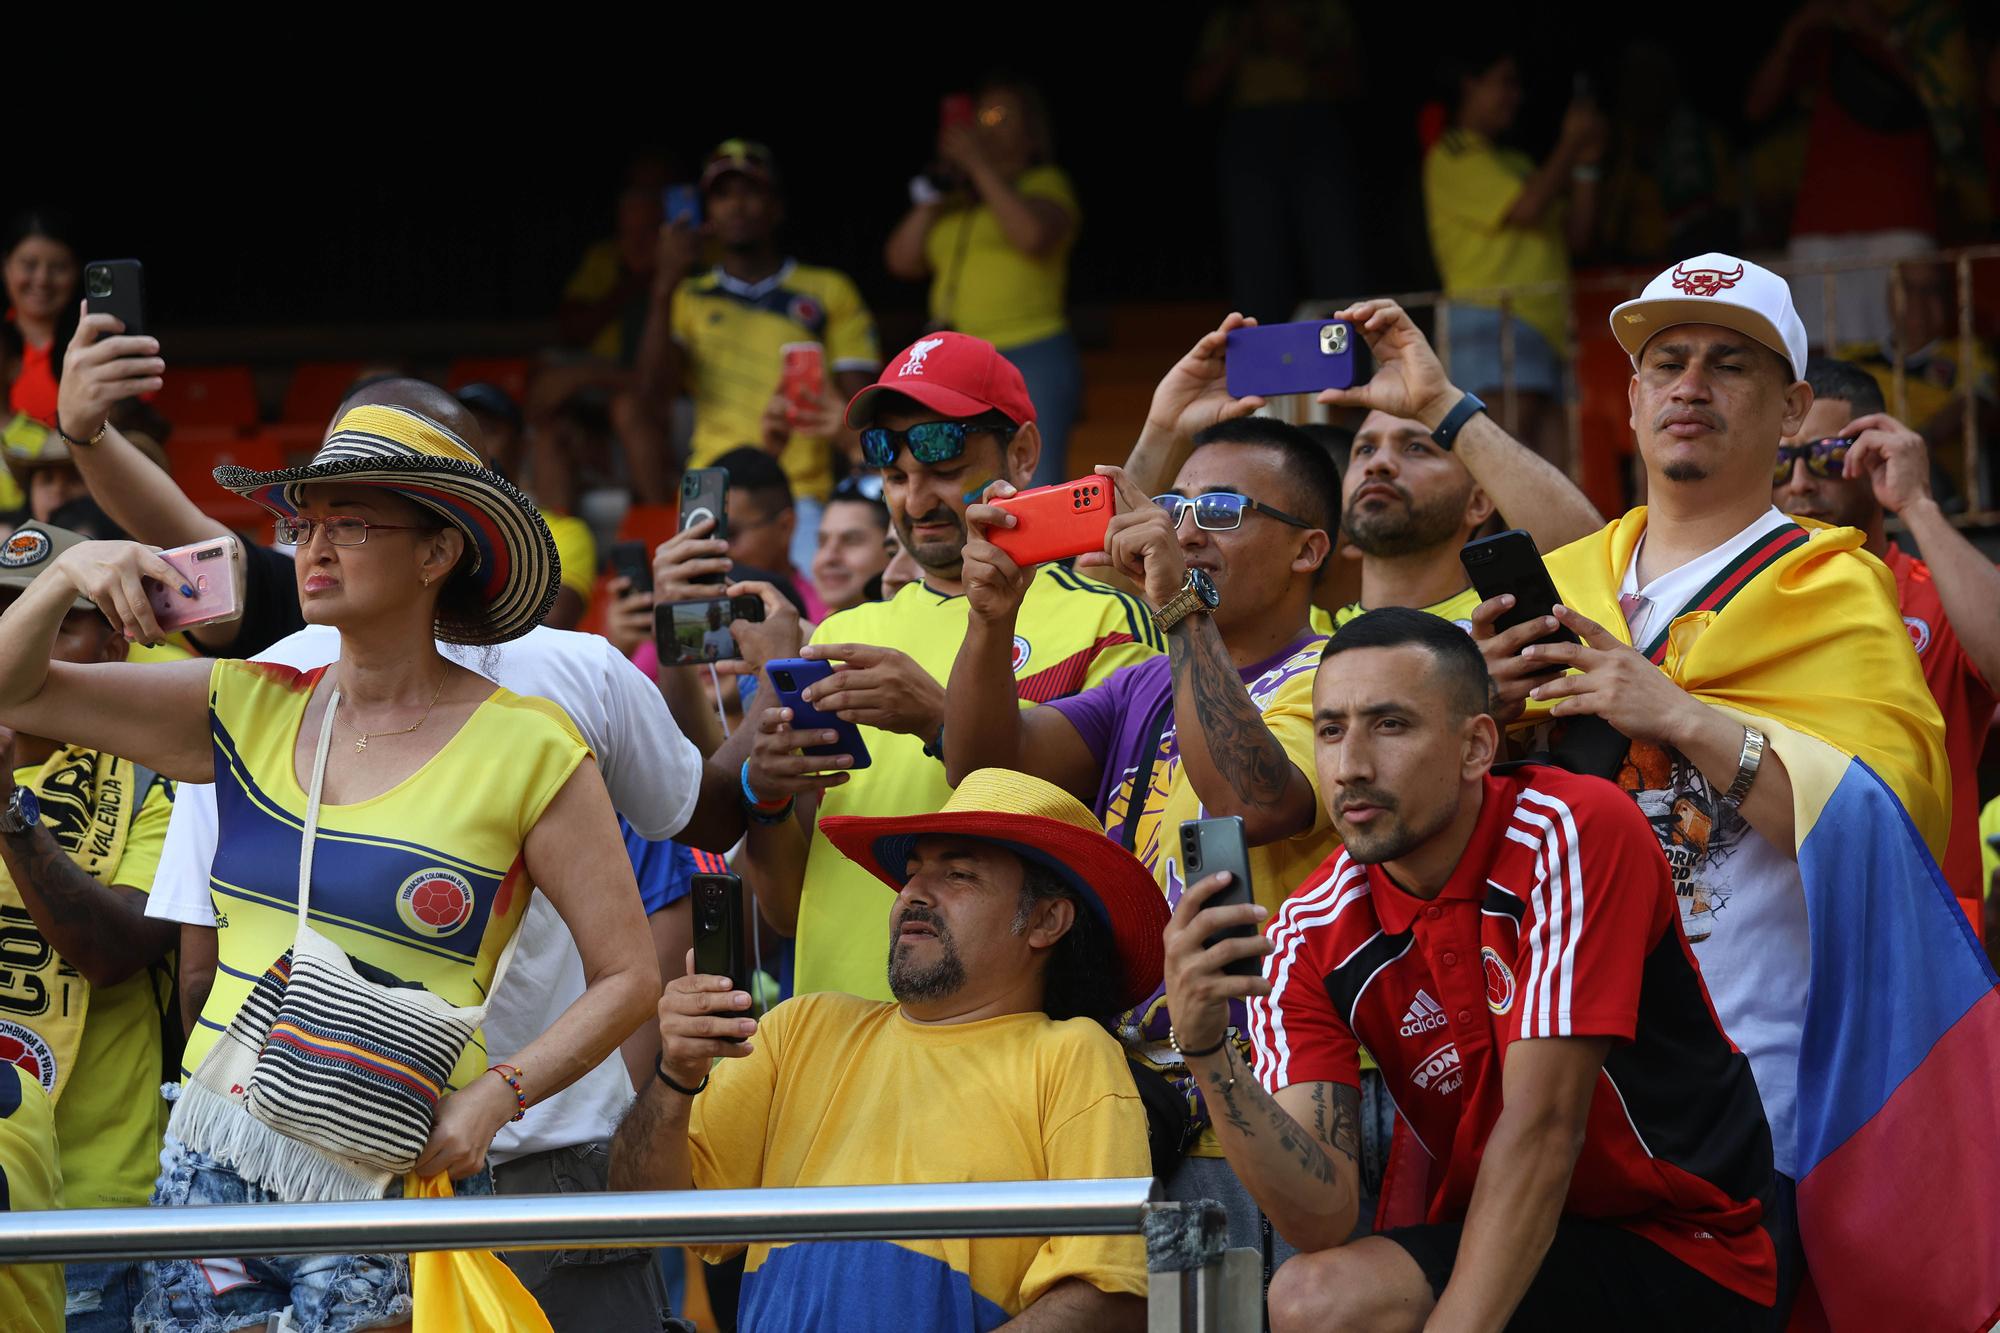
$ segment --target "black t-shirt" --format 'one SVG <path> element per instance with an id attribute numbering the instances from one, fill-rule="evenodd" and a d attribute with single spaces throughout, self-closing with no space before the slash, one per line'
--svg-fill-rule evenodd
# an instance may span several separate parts
<path id="1" fill-rule="evenodd" d="M 271 547 L 245 542 L 244 614 L 236 623 L 236 635 L 228 644 L 218 647 L 206 645 L 189 635 L 189 643 L 204 655 L 217 658 L 248 658 L 256 656 L 281 639 L 306 627 L 298 601 L 293 559 L 283 551 Z"/>

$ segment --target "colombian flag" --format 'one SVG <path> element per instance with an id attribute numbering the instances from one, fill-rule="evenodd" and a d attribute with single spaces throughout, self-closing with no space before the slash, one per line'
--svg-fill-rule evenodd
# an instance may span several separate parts
<path id="1" fill-rule="evenodd" d="M 1758 719 L 1791 776 L 1812 966 L 1799 1068 L 1799 1225 L 1813 1284 L 1833 1329 L 1984 1330 L 2000 1318 L 2000 999 L 1993 970 L 1901 801 L 1867 764 L 1768 719 Z"/>

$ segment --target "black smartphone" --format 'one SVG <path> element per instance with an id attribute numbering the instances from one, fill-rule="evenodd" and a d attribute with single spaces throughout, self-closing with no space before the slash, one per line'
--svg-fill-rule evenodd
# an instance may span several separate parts
<path id="1" fill-rule="evenodd" d="M 694 967 L 696 974 L 728 977 L 737 987 L 748 991 L 751 979 L 744 948 L 742 887 L 740 877 L 731 873 L 698 873 L 690 877 L 692 907 Z"/>
<path id="2" fill-rule="evenodd" d="M 608 552 L 606 563 L 611 573 L 625 577 L 634 591 L 652 592 L 654 587 L 653 568 L 646 545 L 643 541 L 623 541 L 614 544 Z"/>
<path id="3" fill-rule="evenodd" d="M 727 468 L 700 468 L 685 472 L 681 486 L 679 528 L 683 531 L 703 518 L 712 518 L 716 524 L 709 537 L 726 540 L 729 536 L 726 506 L 726 495 L 729 482 Z M 702 576 L 700 582 L 723 583 L 726 577 L 721 572 Z"/>
<path id="4" fill-rule="evenodd" d="M 1505 594 L 1513 594 L 1515 605 L 1495 619 L 1495 631 L 1503 631 L 1551 613 L 1561 599 L 1531 536 L 1522 530 L 1514 529 L 1467 543 L 1461 549 L 1461 561 L 1472 585 L 1483 601 Z M 1558 624 L 1556 629 L 1536 642 L 1581 642 L 1573 632 Z"/>
<path id="5" fill-rule="evenodd" d="M 1183 884 L 1190 885 L 1212 874 L 1227 871 L 1231 876 L 1230 883 L 1206 902 L 1205 907 L 1238 905 L 1253 902 L 1247 843 L 1241 817 L 1230 816 L 1184 821 L 1180 827 Z M 1229 963 L 1224 971 L 1237 976 L 1257 976 L 1262 974 L 1263 957 L 1253 956 Z M 1248 924 L 1219 931 L 1204 941 L 1205 949 L 1224 939 L 1254 937 L 1259 933 L 1256 927 Z"/>
<path id="6" fill-rule="evenodd" d="M 730 628 L 736 621 L 762 622 L 766 616 L 762 599 L 752 593 L 737 596 L 658 604 L 655 608 L 655 635 L 661 665 L 695 665 L 741 657 Z"/>
<path id="7" fill-rule="evenodd" d="M 125 335 L 146 334 L 143 267 L 137 259 L 88 262 L 84 271 L 84 287 L 88 313 L 109 313 L 122 321 Z"/>

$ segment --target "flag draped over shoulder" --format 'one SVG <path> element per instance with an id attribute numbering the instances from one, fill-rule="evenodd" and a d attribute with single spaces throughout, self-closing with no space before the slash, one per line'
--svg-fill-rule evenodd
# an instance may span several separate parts
<path id="1" fill-rule="evenodd" d="M 1798 1074 L 1799 1221 L 1813 1281 L 1833 1328 L 1985 1329 L 2000 1315 L 2000 1000 L 1994 976 L 1935 864 L 1949 833 L 1950 790 L 1941 718 L 1896 610 L 1893 579 L 1853 529 L 1811 526 L 1765 545 L 1763 564 L 1717 578 L 1725 593 L 1674 619 L 1653 660 L 1688 693 L 1765 732 L 1793 784 L 1798 865 L 1805 894 L 1811 968 Z M 1617 589 L 1646 523 L 1640 508 L 1547 559 L 1565 603 L 1629 643 Z M 1709 633 L 1726 610 L 1728 633 Z"/>

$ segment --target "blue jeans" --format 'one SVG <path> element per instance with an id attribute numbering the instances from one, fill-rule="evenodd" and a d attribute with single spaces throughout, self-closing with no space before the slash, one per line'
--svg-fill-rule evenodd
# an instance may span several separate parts
<path id="1" fill-rule="evenodd" d="M 1042 451 L 1031 482 L 1037 487 L 1071 479 L 1067 461 L 1069 432 L 1081 408 L 1083 387 L 1081 362 L 1074 338 L 1066 331 L 1043 340 L 999 350 L 1022 374 L 1035 411 Z"/>
<path id="2" fill-rule="evenodd" d="M 1502 321 L 1498 308 L 1455 302 L 1450 306 L 1450 380 L 1498 405 L 1504 382 L 1501 348 Z M 1507 316 L 1514 333 L 1514 381 L 1517 392 L 1537 394 L 1560 399 L 1563 393 L 1563 368 L 1561 358 L 1539 331 L 1515 314 Z"/>
<path id="3" fill-rule="evenodd" d="M 85 1264 L 72 1263 L 65 1266 L 66 1302 L 65 1333 L 130 1333 L 141 1288 L 141 1266 L 133 1262 Z"/>
<path id="4" fill-rule="evenodd" d="M 144 1292 L 129 1326 L 141 1333 L 215 1333 L 264 1327 L 270 1317 L 290 1307 L 293 1327 L 301 1333 L 347 1333 L 406 1322 L 413 1310 L 406 1254 L 207 1258 L 151 1262 L 144 1265 Z M 164 1207 L 277 1202 L 276 1196 L 243 1180 L 233 1169 L 168 1137 L 162 1155 L 162 1169 L 151 1203 Z M 492 1195 L 490 1170 L 453 1184 L 456 1195 Z M 400 1197 L 401 1181 L 390 1183 L 387 1197 Z"/>

